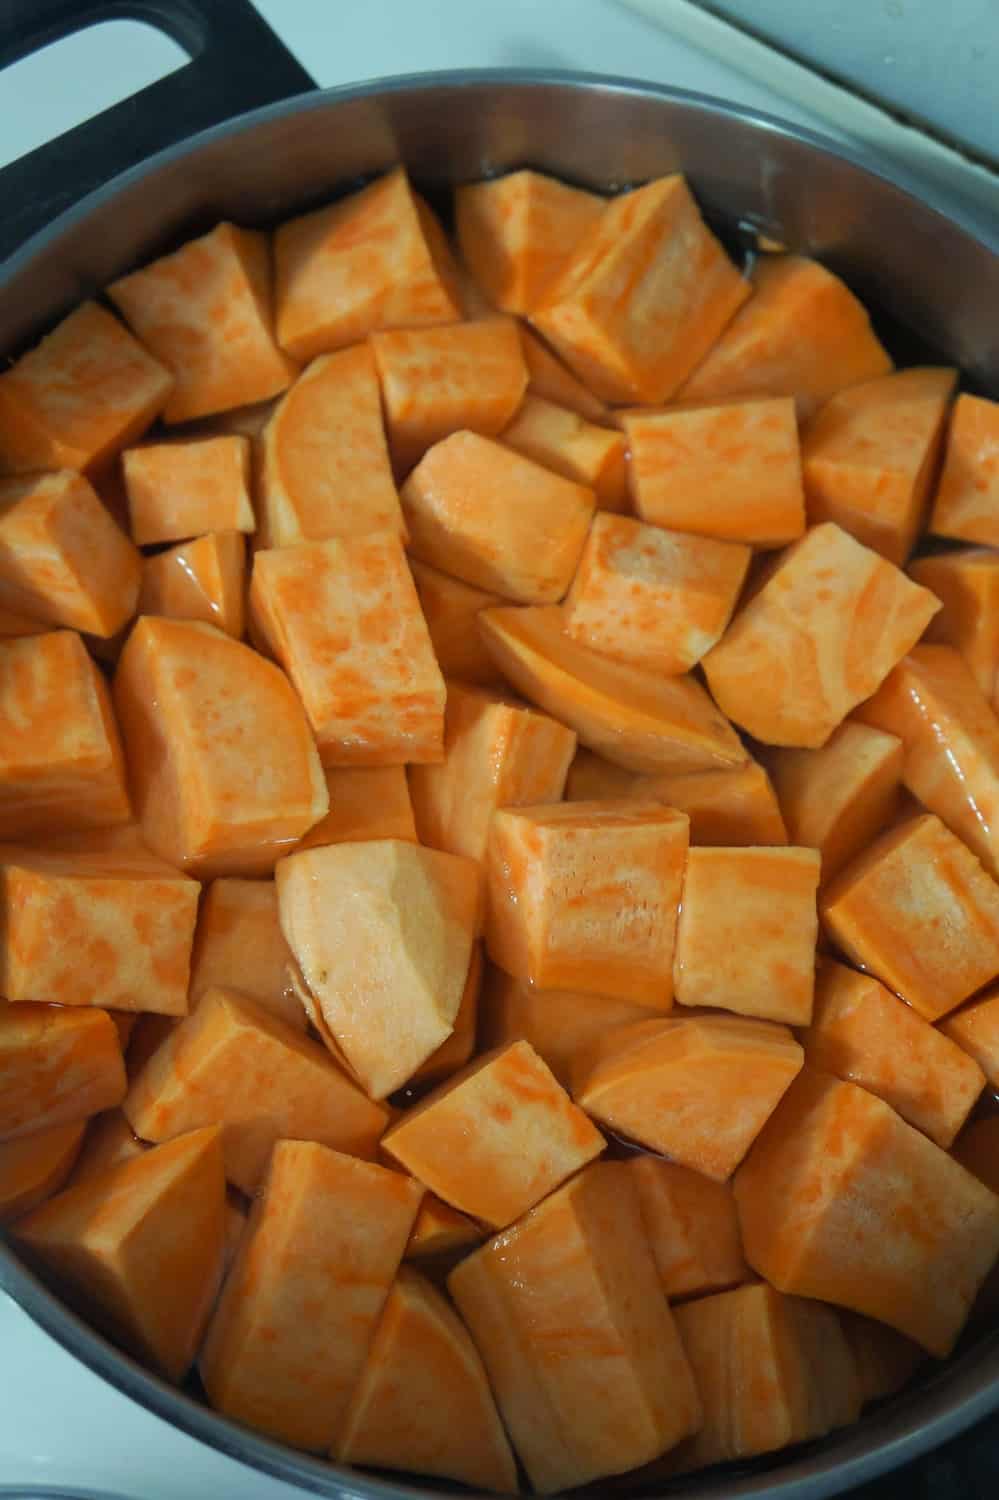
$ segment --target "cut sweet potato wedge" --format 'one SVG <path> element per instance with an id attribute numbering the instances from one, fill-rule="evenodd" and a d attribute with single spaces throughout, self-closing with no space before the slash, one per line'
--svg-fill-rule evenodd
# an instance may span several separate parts
<path id="1" fill-rule="evenodd" d="M 486 1236 L 486 1232 L 470 1218 L 429 1192 L 424 1197 L 407 1246 L 406 1259 L 422 1261 L 473 1248 L 481 1243 Z"/>
<path id="2" fill-rule="evenodd" d="M 968 547 L 934 556 L 915 559 L 908 567 L 909 576 L 941 599 L 942 609 L 930 623 L 923 637 L 927 643 L 951 645 L 961 654 L 984 696 L 994 708 L 999 698 L 999 553 L 987 548 Z"/>
<path id="3" fill-rule="evenodd" d="M 217 879 L 206 888 L 200 908 L 192 956 L 189 995 L 191 1009 L 195 1008 L 205 993 L 215 987 L 237 990 L 299 1030 L 305 1030 L 306 1018 L 297 999 L 288 990 L 285 973 L 290 954 L 280 927 L 276 886 L 273 881 Z"/>
<path id="4" fill-rule="evenodd" d="M 0 1144 L 0 1225 L 4 1225 L 35 1208 L 61 1189 L 72 1170 L 81 1146 L 86 1126 L 84 1120 L 52 1127 Z"/>
<path id="5" fill-rule="evenodd" d="M 59 1126 L 75 1124 L 100 1111 L 120 1104 L 126 1092 L 125 1071 L 117 1032 L 107 1012 L 37 1004 L 17 1005 L 0 1002 L 0 1141 L 10 1141 Z"/>
<path id="6" fill-rule="evenodd" d="M 412 558 L 409 564 L 438 665 L 445 677 L 480 686 L 495 686 L 503 680 L 483 643 L 477 625 L 477 617 L 482 609 L 503 603 L 498 595 L 475 587 Z"/>
<path id="7" fill-rule="evenodd" d="M 943 467 L 928 527 L 936 535 L 994 545 L 999 544 L 999 520 L 996 513 L 996 503 L 999 498 L 999 464 L 995 455 L 999 430 L 999 403 L 962 392 L 956 400 L 948 433 Z"/>
<path id="8" fill-rule="evenodd" d="M 548 347 L 531 329 L 523 325 L 520 329 L 522 349 L 529 376 L 528 393 L 568 409 L 595 423 L 607 422 L 609 415 L 607 407 Z"/>
<path id="9" fill-rule="evenodd" d="M 630 1159 L 626 1165 L 637 1187 L 642 1216 L 650 1241 L 662 1288 L 668 1298 L 697 1297 L 724 1290 L 749 1280 L 752 1275 L 743 1258 L 736 1206 L 731 1187 L 670 1161 L 643 1154 Z"/>
<path id="10" fill-rule="evenodd" d="M 122 1108 L 104 1110 L 89 1121 L 82 1147 L 71 1172 L 70 1185 L 75 1186 L 89 1178 L 100 1177 L 113 1168 L 138 1158 L 151 1148 L 135 1135 Z"/>
<path id="11" fill-rule="evenodd" d="M 324 772 L 330 803 L 329 813 L 307 833 L 295 848 L 299 850 L 339 843 L 391 839 L 418 842 L 414 814 L 405 766 L 366 767 L 328 767 Z"/>
<path id="12" fill-rule="evenodd" d="M 157 615 L 198 621 L 215 626 L 237 640 L 243 635 L 245 622 L 245 541 L 238 531 L 211 532 L 145 559 L 137 611 L 141 615 Z"/>
<path id="13" fill-rule="evenodd" d="M 127 495 L 131 534 L 139 545 L 187 540 L 207 532 L 232 531 L 250 534 L 256 527 L 250 496 L 250 439 L 233 435 L 155 444 L 130 449 L 123 455 L 122 468 Z"/>
<path id="14" fill-rule="evenodd" d="M 940 1030 L 976 1063 L 993 1089 L 999 1089 L 999 989 L 993 987 L 972 1002 L 953 1013 L 940 1023 Z"/>
<path id="15" fill-rule="evenodd" d="M 482 983 L 484 962 L 481 943 L 476 942 L 473 946 L 466 980 L 451 1033 L 440 1045 L 417 1069 L 410 1081 L 413 1086 L 438 1083 L 468 1064 L 476 1048 L 479 1000 Z"/>
<path id="16" fill-rule="evenodd" d="M 532 394 L 525 399 L 511 422 L 502 432 L 502 442 L 521 454 L 594 491 L 599 509 L 618 513 L 627 509 L 628 450 L 624 435 L 587 420 L 575 411 Z"/>
<path id="17" fill-rule="evenodd" d="M 840 1313 L 840 1322 L 851 1351 L 859 1380 L 862 1400 L 865 1405 L 895 1394 L 902 1389 L 926 1358 L 924 1351 L 913 1341 L 884 1324 L 843 1308 Z"/>

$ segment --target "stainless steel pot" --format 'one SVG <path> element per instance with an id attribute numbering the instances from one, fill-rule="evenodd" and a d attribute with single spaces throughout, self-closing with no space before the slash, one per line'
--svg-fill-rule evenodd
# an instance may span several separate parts
<path id="1" fill-rule="evenodd" d="M 602 191 L 680 169 L 688 175 L 705 210 L 722 226 L 753 226 L 834 266 L 875 307 L 961 368 L 975 386 L 999 396 L 999 228 L 949 220 L 899 176 L 788 124 L 699 96 L 608 77 L 496 71 L 394 79 L 291 98 L 210 128 L 115 177 L 36 233 L 0 269 L 0 351 L 15 352 L 75 303 L 138 263 L 225 217 L 260 226 L 319 202 L 402 160 L 429 190 L 526 163 Z M 192 77 L 176 74 L 106 120 L 48 148 L 40 178 L 37 158 L 0 177 L 0 191 L 20 233 L 78 187 L 121 164 L 122 148 L 133 156 L 194 120 L 308 83 L 308 79 L 239 0 L 137 0 L 121 9 L 160 22 L 198 55 Z M 977 1334 L 949 1363 L 854 1427 L 801 1450 L 729 1472 L 681 1481 L 669 1494 L 729 1500 L 739 1497 L 815 1498 L 858 1484 L 941 1443 L 999 1407 L 999 1331 Z M 51 1294 L 5 1245 L 0 1244 L 0 1285 L 57 1341 L 119 1389 L 190 1434 L 246 1463 L 317 1493 L 334 1496 L 430 1496 L 442 1490 L 347 1472 L 265 1440 L 208 1410 L 195 1396 L 172 1388 L 117 1351 Z M 0 65 L 35 41 L 79 23 L 80 11 L 117 8 L 62 0 L 6 0 L 21 26 L 12 39 L 0 35 Z M 147 127 L 130 129 L 130 109 Z"/>

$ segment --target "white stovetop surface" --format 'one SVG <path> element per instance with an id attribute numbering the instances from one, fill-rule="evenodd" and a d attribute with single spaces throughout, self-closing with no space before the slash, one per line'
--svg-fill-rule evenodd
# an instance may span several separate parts
<path id="1" fill-rule="evenodd" d="M 738 47 L 681 0 L 645 0 L 628 8 L 610 0 L 511 0 L 495 5 L 477 0 L 257 0 L 259 8 L 322 87 L 392 74 L 468 66 L 569 67 L 634 76 L 718 95 L 795 119 L 831 134 L 863 137 L 869 122 L 829 91 L 768 64 L 760 53 Z M 4 1374 L 0 1387 L 0 1488 L 22 1484 L 74 1484 L 140 1500 L 182 1500 L 210 1495 L 215 1500 L 292 1500 L 303 1493 L 250 1471 L 181 1434 L 110 1388 L 64 1352 L 0 1293 L 0 1353 Z M 62 45 L 61 54 L 28 61 L 0 79 L 0 166 L 47 138 L 47 127 L 65 128 L 114 98 L 94 94 L 95 80 L 117 79 L 120 98 L 177 64 L 176 48 L 142 26 L 119 22 L 99 36 L 84 35 Z M 899 154 L 911 156 L 911 143 L 899 137 Z M 635 13 L 641 9 L 667 29 Z"/>

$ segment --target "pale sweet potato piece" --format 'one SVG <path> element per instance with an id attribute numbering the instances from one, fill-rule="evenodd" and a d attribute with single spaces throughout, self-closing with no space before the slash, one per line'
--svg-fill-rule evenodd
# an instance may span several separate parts
<path id="1" fill-rule="evenodd" d="M 672 1018 L 664 1017 L 613 1030 L 576 1056 L 572 1068 L 572 1095 L 588 1114 L 610 1128 L 720 1183 L 735 1170 L 801 1067 L 804 1054 L 787 1027 L 727 1015 Z"/>
<path id="2" fill-rule="evenodd" d="M 529 377 L 528 393 L 568 409 L 597 424 L 609 421 L 608 408 L 548 347 L 536 333 L 526 326 L 521 326 L 520 331 L 522 350 Z"/>
<path id="3" fill-rule="evenodd" d="M 423 1198 L 406 1250 L 406 1260 L 425 1260 L 473 1248 L 483 1242 L 487 1231 L 466 1215 L 429 1192 Z"/>
<path id="4" fill-rule="evenodd" d="M 687 672 L 716 644 L 730 621 L 750 562 L 750 549 L 744 545 L 670 532 L 626 517 L 596 514 L 563 609 L 565 632 L 574 640 L 617 659 L 669 675 Z"/>
<path id="5" fill-rule="evenodd" d="M 781 556 L 769 578 L 738 614 L 718 645 L 704 658 L 704 669 L 712 693 L 724 713 L 764 743 L 809 748 L 821 747 L 849 711 L 874 693 L 893 666 L 907 653 L 940 607 L 935 597 L 831 522 L 815 526 Z"/>
<path id="6" fill-rule="evenodd" d="M 324 1021 L 351 1068 L 372 1098 L 383 1098 L 404 1083 L 453 1031 L 466 981 L 480 914 L 480 884 L 477 866 L 463 858 L 395 839 L 328 846 L 296 853 L 279 863 L 276 876 L 282 929 Z"/>
<path id="7" fill-rule="evenodd" d="M 186 540 L 213 531 L 253 532 L 256 524 L 250 498 L 250 439 L 234 435 L 150 444 L 126 450 L 122 462 L 132 537 L 139 545 Z"/>
<path id="8" fill-rule="evenodd" d="M 146 617 L 136 623 L 120 659 L 112 690 L 144 838 L 157 853 L 200 876 L 269 874 L 276 860 L 329 810 L 319 758 L 302 705 L 283 672 L 248 647 L 199 622 Z"/>
<path id="9" fill-rule="evenodd" d="M 985 1074 L 974 1060 L 873 978 L 827 959 L 818 970 L 813 1021 L 801 1037 L 807 1061 L 818 1070 L 860 1085 L 892 1106 L 906 1120 L 945 1149 L 950 1146 L 985 1086 Z"/>
<path id="10" fill-rule="evenodd" d="M 577 565 L 596 504 L 592 490 L 563 478 L 493 440 L 471 432 L 456 432 L 435 445 L 414 469 L 402 488 L 401 499 L 413 556 L 472 585 L 521 603 L 554 604 L 565 594 Z"/>
<path id="11" fill-rule="evenodd" d="M 269 547 L 361 535 L 383 530 L 403 534 L 405 530 L 389 459 L 376 364 L 367 344 L 313 360 L 290 388 L 262 432 L 259 447 L 258 499 L 262 545 Z"/>
<path id="12" fill-rule="evenodd" d="M 365 1364 L 352 1395 L 334 1449 L 334 1456 L 342 1462 L 446 1477 L 493 1492 L 517 1493 L 517 1466 L 497 1410 L 482 1361 L 465 1326 L 443 1294 L 415 1270 L 402 1267 L 390 1291 Z"/>
<path id="13" fill-rule="evenodd" d="M 236 639 L 243 635 L 245 623 L 245 541 L 237 530 L 209 533 L 145 559 L 137 610 L 140 615 L 157 615 L 198 621 L 215 626 Z"/>
<path id="14" fill-rule="evenodd" d="M 193 1011 L 207 991 L 216 987 L 237 990 L 300 1031 L 305 1030 L 307 1020 L 297 999 L 288 989 L 285 973 L 290 954 L 280 926 L 275 882 L 222 877 L 206 887 L 200 909 L 192 953 L 189 992 L 190 1007 Z"/>
<path id="15" fill-rule="evenodd" d="M 35 1208 L 61 1189 L 73 1168 L 86 1128 L 84 1120 L 52 1127 L 0 1143 L 0 1225 L 4 1225 Z"/>
<path id="16" fill-rule="evenodd" d="M 999 700 L 999 553 L 986 548 L 969 547 L 938 555 L 914 559 L 908 568 L 909 576 L 941 600 L 942 609 L 929 624 L 923 638 L 927 643 L 951 645 L 960 653 L 984 696 L 994 708 Z"/>
<path id="17" fill-rule="evenodd" d="M 8 840 L 124 823 L 131 817 L 122 750 L 106 684 L 77 635 L 69 632 L 55 632 L 0 644 L 0 839 Z"/>
<path id="18" fill-rule="evenodd" d="M 298 1447 L 322 1452 L 337 1440 L 424 1191 L 413 1179 L 303 1140 L 281 1140 L 275 1146 L 268 1176 L 212 1319 L 198 1365 L 211 1404 L 230 1417 Z"/>
<path id="19" fill-rule="evenodd" d="M 295 846 L 295 851 L 337 843 L 392 839 L 418 842 L 410 791 L 405 766 L 327 767 L 324 772 L 331 810 Z"/>
<path id="20" fill-rule="evenodd" d="M 4 935 L 0 958 L 0 992 L 12 1001 L 47 1001 L 69 1006 L 95 1006 L 130 1012 L 147 1011 L 174 1016 L 186 1014 L 190 959 L 199 895 L 198 884 L 154 855 L 127 853 L 72 853 L 6 846 L 0 852 L 0 874 Z"/>
<path id="21" fill-rule="evenodd" d="M 414 766 L 408 774 L 417 832 L 422 843 L 481 861 L 484 857 L 493 815 L 498 808 L 535 803 L 557 802 L 562 796 L 567 771 L 577 743 L 573 732 L 550 717 L 506 698 L 452 682 L 448 687 L 445 712 L 444 761 L 438 766 Z"/>
<path id="22" fill-rule="evenodd" d="M 98 1112 L 121 1103 L 126 1091 L 125 1071 L 117 1032 L 107 1012 L 38 1004 L 10 1004 L 0 1000 L 0 1141 L 10 1141 L 58 1126 L 75 1124 Z"/>
<path id="23" fill-rule="evenodd" d="M 502 1417 L 535 1490 L 545 1495 L 623 1471 L 655 1458 L 700 1426 L 701 1410 L 693 1378 L 659 1282 L 630 1175 L 622 1163 L 600 1163 L 582 1172 L 515 1226 L 464 1260 L 448 1277 L 448 1288 L 482 1355 Z"/>
<path id="24" fill-rule="evenodd" d="M 486 864 L 488 892 L 485 937 L 490 957 L 509 973 L 546 989 L 581 990 L 644 1004 L 654 1011 L 669 1011 L 673 997 L 672 965 L 679 904 L 689 840 L 687 817 L 652 801 L 620 801 L 553 804 L 496 811 L 492 820 Z"/>
<path id="25" fill-rule="evenodd" d="M 531 311 L 531 320 L 576 373 L 604 400 L 615 402 L 661 402 L 667 400 L 698 365 L 752 290 L 705 224 L 683 177 L 675 173 L 613 198 L 588 233 L 582 236 L 559 276 Z"/>
<path id="26" fill-rule="evenodd" d="M 999 436 L 999 403 L 962 392 L 955 402 L 946 442 L 944 462 L 929 522 L 929 530 L 937 535 L 992 545 L 999 545 L 999 515 L 996 510 L 999 497 L 999 460 L 996 453 Z"/>
<path id="27" fill-rule="evenodd" d="M 952 1350 L 980 1284 L 999 1253 L 999 1199 L 880 1099 L 862 1089 L 805 1068 L 770 1120 L 734 1180 L 747 1261 L 779 1290 L 830 1301 L 886 1322 L 941 1358 Z"/>
<path id="28" fill-rule="evenodd" d="M 442 231 L 426 204 L 414 193 L 402 168 L 395 169 L 360 190 L 326 207 L 282 224 L 275 234 L 277 333 L 282 347 L 301 361 L 355 343 L 379 328 L 414 327 L 457 321 L 461 316 L 460 296 L 453 261 Z"/>
<path id="29" fill-rule="evenodd" d="M 512 421 L 501 433 L 503 443 L 529 458 L 594 491 L 598 506 L 602 511 L 619 512 L 627 510 L 628 450 L 624 435 L 589 421 L 573 410 L 531 394 L 526 397 Z"/>
<path id="30" fill-rule="evenodd" d="M 74 1186 L 89 1178 L 100 1177 L 113 1168 L 142 1156 L 151 1147 L 136 1137 L 121 1107 L 103 1111 L 88 1122 L 84 1139 L 69 1180 L 69 1185 Z"/>
<path id="31" fill-rule="evenodd" d="M 502 607 L 483 610 L 478 621 L 486 647 L 505 677 L 523 696 L 577 732 L 580 742 L 625 769 L 646 773 L 684 772 L 742 765 L 748 758 L 737 734 L 693 676 L 667 677 L 624 663 L 617 662 L 568 638 L 563 630 L 563 612 L 557 607 L 518 609 Z"/>
<path id="32" fill-rule="evenodd" d="M 765 548 L 783 546 L 798 539 L 805 530 L 805 507 L 795 406 L 789 396 L 708 405 L 692 405 L 663 410 L 625 412 L 621 418 L 630 451 L 630 485 L 636 513 L 645 521 L 677 531 Z"/>
<path id="33" fill-rule="evenodd" d="M 974 856 L 933 814 L 913 818 L 883 835 L 843 869 L 821 896 L 820 909 L 824 924 L 839 947 L 857 963 L 874 974 L 930 1022 L 940 1019 L 999 973 L 999 888 Z"/>
<path id="34" fill-rule="evenodd" d="M 0 375 L 0 474 L 66 469 L 88 472 L 101 468 L 115 453 L 142 434 L 166 404 L 174 385 L 172 374 L 140 345 L 113 315 L 93 302 L 84 302 L 51 333 Z"/>
<path id="35" fill-rule="evenodd" d="M 451 1033 L 440 1045 L 417 1069 L 410 1079 L 410 1085 L 415 1086 L 440 1082 L 468 1064 L 476 1048 L 480 991 L 482 986 L 484 962 L 481 943 L 477 942 L 473 946 L 464 988 Z"/>
<path id="36" fill-rule="evenodd" d="M 392 765 L 441 759 L 445 689 L 399 538 L 383 531 L 366 537 L 331 539 L 256 553 L 250 591 L 250 608 L 255 621 L 302 698 L 324 765 Z"/>
<path id="37" fill-rule="evenodd" d="M 162 414 L 166 423 L 178 423 L 268 399 L 286 389 L 298 369 L 274 342 L 269 244 L 266 235 L 223 222 L 208 234 L 186 242 L 180 249 L 112 283 L 107 294 L 142 341 L 172 373 L 176 382 Z"/>
<path id="38" fill-rule="evenodd" d="M 221 1274 L 225 1191 L 219 1130 L 198 1130 L 70 1188 L 19 1221 L 15 1233 L 18 1246 L 130 1353 L 149 1363 L 166 1378 L 178 1383 L 191 1365 L 216 1295 Z"/>
<path id="39" fill-rule="evenodd" d="M 437 661 L 444 676 L 480 686 L 493 686 L 502 682 L 501 675 L 485 647 L 477 627 L 477 616 L 482 609 L 503 603 L 497 594 L 476 588 L 413 558 L 410 567 Z"/>
<path id="40" fill-rule="evenodd" d="M 64 626 L 106 638 L 121 630 L 135 612 L 142 572 L 142 558 L 102 504 L 87 479 L 69 469 L 57 472 L 0 480 L 0 607 L 31 616 L 53 626 Z"/>
<path id="41" fill-rule="evenodd" d="M 730 1187 L 674 1162 L 643 1154 L 629 1160 L 626 1167 L 636 1185 L 643 1219 L 652 1248 L 663 1292 L 670 1299 L 704 1295 L 730 1288 L 750 1279 L 751 1274 L 743 1256 L 735 1201 Z"/>
<path id="42" fill-rule="evenodd" d="M 889 373 L 893 363 L 871 329 L 867 311 L 843 282 L 815 260 L 791 255 L 762 257 L 753 275 L 752 294 L 679 393 L 680 399 L 707 400 L 730 396 L 749 397 L 794 396 L 801 421 L 837 391 Z"/>
<path id="43" fill-rule="evenodd" d="M 809 523 L 832 521 L 898 566 L 904 566 L 921 530 L 936 476 L 948 406 L 958 375 L 950 368 L 920 367 L 893 373 L 837 393 L 812 417 L 802 439 L 802 464 Z"/>
<path id="44" fill-rule="evenodd" d="M 260 1186 L 274 1143 L 284 1137 L 316 1141 L 346 1153 L 370 1157 L 388 1120 L 387 1110 L 366 1098 L 332 1061 L 322 1047 L 238 992 L 214 988 L 206 993 L 195 1011 L 163 1041 L 132 1083 L 123 1109 L 134 1130 L 142 1140 L 160 1142 L 202 1125 L 221 1124 L 227 1179 L 250 1195 Z"/>
<path id="45" fill-rule="evenodd" d="M 948 1017 L 940 1023 L 940 1030 L 979 1066 L 992 1088 L 999 1089 L 999 990 L 995 986 Z"/>
<path id="46" fill-rule="evenodd" d="M 859 1380 L 861 1395 L 864 1405 L 896 1394 L 909 1380 L 926 1358 L 924 1351 L 913 1341 L 885 1324 L 843 1308 L 840 1312 L 840 1323 L 851 1351 Z"/>

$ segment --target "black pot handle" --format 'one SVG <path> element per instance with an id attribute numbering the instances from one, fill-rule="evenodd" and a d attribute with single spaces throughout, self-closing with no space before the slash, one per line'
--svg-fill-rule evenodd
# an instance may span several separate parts
<path id="1" fill-rule="evenodd" d="M 149 23 L 174 39 L 190 56 L 188 64 L 0 170 L 0 262 L 70 205 L 130 166 L 198 131 L 246 111 L 313 88 L 314 81 L 247 0 L 0 0 L 0 67 L 84 27 L 109 20 L 127 19 Z"/>

